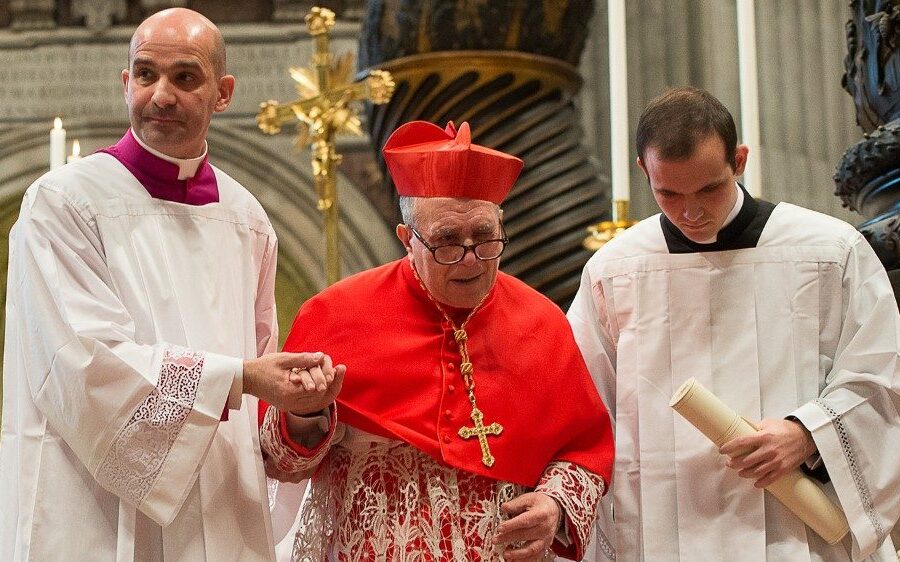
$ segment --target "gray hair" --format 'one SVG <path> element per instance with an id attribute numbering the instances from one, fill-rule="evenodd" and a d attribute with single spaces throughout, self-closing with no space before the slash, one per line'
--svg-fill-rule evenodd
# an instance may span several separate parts
<path id="1" fill-rule="evenodd" d="M 416 203 L 417 197 L 405 196 L 399 196 L 399 206 L 403 223 L 412 227 L 416 227 Z"/>
<path id="2" fill-rule="evenodd" d="M 399 206 L 403 223 L 413 228 L 417 228 L 420 217 L 418 217 L 417 212 L 418 207 L 417 202 L 422 197 L 404 196 L 399 196 Z M 497 215 L 499 220 L 502 220 L 502 210 L 498 205 L 491 203 Z"/>

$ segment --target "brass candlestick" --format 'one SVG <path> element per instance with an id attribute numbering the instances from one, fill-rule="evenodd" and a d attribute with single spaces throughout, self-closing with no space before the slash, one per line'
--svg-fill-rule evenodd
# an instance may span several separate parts
<path id="1" fill-rule="evenodd" d="M 590 235 L 585 238 L 582 244 L 587 249 L 591 251 L 599 250 L 603 246 L 615 237 L 638 222 L 628 218 L 629 212 L 629 200 L 615 200 L 613 208 L 613 219 L 609 221 L 603 221 L 597 224 L 591 226 L 586 229 Z"/>

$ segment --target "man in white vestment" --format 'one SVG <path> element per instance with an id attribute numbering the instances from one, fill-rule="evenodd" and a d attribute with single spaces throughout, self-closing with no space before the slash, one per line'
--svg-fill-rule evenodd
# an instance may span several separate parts
<path id="1" fill-rule="evenodd" d="M 321 353 L 271 354 L 278 342 L 273 287 L 278 243 L 262 207 L 242 186 L 207 162 L 205 138 L 212 114 L 225 110 L 231 100 L 235 78 L 226 74 L 223 38 L 210 21 L 191 10 L 175 9 L 156 13 L 139 26 L 130 43 L 129 68 L 121 73 L 132 127 L 116 145 L 42 176 L 26 191 L 18 221 L 11 232 L 4 363 L 4 398 L 0 471 L 0 560 L 182 561 L 274 561 L 264 470 L 259 450 L 257 397 L 292 411 L 318 410 L 332 401 L 344 372 Z M 311 372 L 329 381 L 313 389 L 306 382 Z"/>
<path id="2" fill-rule="evenodd" d="M 861 233 L 842 221 L 793 205 L 755 200 L 735 182 L 747 163 L 748 147 L 738 144 L 733 118 L 721 103 L 704 90 L 685 88 L 670 91 L 653 100 L 640 118 L 637 133 L 638 162 L 663 213 L 641 221 L 601 249 L 587 264 L 578 293 L 568 313 L 579 346 L 615 422 L 616 456 L 612 492 L 604 501 L 596 530 L 616 545 L 619 560 L 715 562 L 898 560 L 889 535 L 900 514 L 900 378 L 898 371 L 900 317 L 885 271 Z M 829 545 L 762 488 L 798 467 L 821 480 L 824 490 L 848 517 L 851 532 L 835 545 Z M 755 435 L 733 439 L 718 448 L 668 406 L 680 384 L 693 377 L 761 430 Z M 607 559 L 598 551 L 590 560 Z"/>

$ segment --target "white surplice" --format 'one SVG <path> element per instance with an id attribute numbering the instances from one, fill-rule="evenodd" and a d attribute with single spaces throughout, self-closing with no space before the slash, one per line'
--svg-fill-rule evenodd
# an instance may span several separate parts
<path id="1" fill-rule="evenodd" d="M 264 472 L 259 451 L 256 399 L 238 395 L 227 421 L 219 422 L 244 358 L 254 358 L 278 345 L 273 292 L 277 246 L 275 234 L 260 204 L 234 180 L 216 169 L 220 202 L 196 207 L 152 198 L 141 184 L 110 154 L 95 154 L 42 176 L 26 192 L 18 221 L 11 232 L 4 368 L 4 400 L 0 472 L 0 561 L 59 560 L 125 561 L 130 560 L 249 561 L 274 559 Z"/>
<path id="2" fill-rule="evenodd" d="M 900 363 L 900 319 L 887 275 L 866 241 L 850 224 L 782 202 L 774 208 L 755 248 L 716 252 L 669 254 L 658 215 L 643 221 L 600 250 L 586 265 L 580 289 L 567 315 L 598 388 L 615 421 L 616 461 L 611 493 L 606 497 L 596 530 L 613 540 L 620 561 L 835 561 L 852 559 L 897 560 L 889 534 L 900 513 Z M 727 467 L 713 444 L 668 406 L 675 389 L 693 376 L 748 420 L 797 416 L 812 434 L 832 481 L 824 487 L 848 516 L 853 539 L 830 547 L 778 502 Z M 606 560 L 599 551 L 591 560 Z"/>

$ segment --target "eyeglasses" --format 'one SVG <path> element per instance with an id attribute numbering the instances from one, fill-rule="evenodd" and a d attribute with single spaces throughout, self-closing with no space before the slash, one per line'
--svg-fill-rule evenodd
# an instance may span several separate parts
<path id="1" fill-rule="evenodd" d="M 501 239 L 492 239 L 469 245 L 453 244 L 431 246 L 413 226 L 406 225 L 412 232 L 433 255 L 436 262 L 443 265 L 449 265 L 457 263 L 463 260 L 467 252 L 471 251 L 478 260 L 487 261 L 498 259 L 502 254 L 508 241 L 506 237 L 501 223 Z"/>

